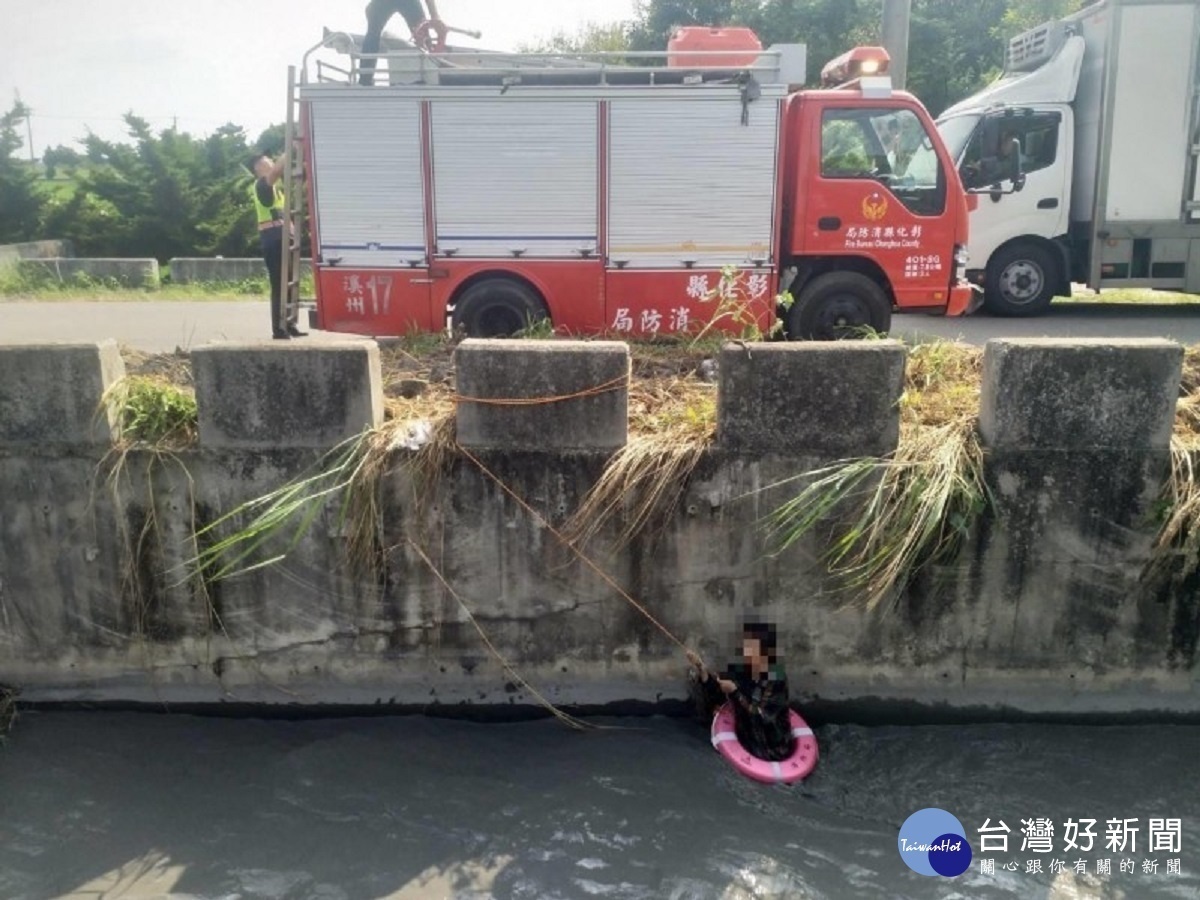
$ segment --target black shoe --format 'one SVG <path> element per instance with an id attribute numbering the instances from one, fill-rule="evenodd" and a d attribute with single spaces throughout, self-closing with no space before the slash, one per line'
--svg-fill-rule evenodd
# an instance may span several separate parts
<path id="1" fill-rule="evenodd" d="M 273 339 L 278 340 L 289 340 L 291 336 L 288 332 L 284 331 L 273 331 Z"/>
<path id="2" fill-rule="evenodd" d="M 298 338 L 308 336 L 308 333 L 299 329 L 294 325 L 289 325 L 286 334 L 291 337 Z"/>

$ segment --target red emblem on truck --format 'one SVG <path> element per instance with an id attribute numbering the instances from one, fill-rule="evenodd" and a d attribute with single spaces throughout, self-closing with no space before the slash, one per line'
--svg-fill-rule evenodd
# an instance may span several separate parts
<path id="1" fill-rule="evenodd" d="M 868 221 L 874 222 L 879 221 L 885 217 L 888 211 L 888 204 L 886 199 L 879 192 L 874 192 L 864 199 L 862 206 L 862 210 L 863 214 Z"/>

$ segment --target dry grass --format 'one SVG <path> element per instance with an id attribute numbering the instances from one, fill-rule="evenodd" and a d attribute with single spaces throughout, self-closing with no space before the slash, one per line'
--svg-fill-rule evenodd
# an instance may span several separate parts
<path id="1" fill-rule="evenodd" d="M 1200 345 L 1185 348 L 1182 372 L 1180 398 L 1177 405 L 1174 432 L 1176 437 L 1184 447 L 1191 443 L 1200 444 Z"/>
<path id="2" fill-rule="evenodd" d="M 987 500 L 982 477 L 983 452 L 976 434 L 983 350 L 969 345 L 937 341 L 916 345 L 910 350 L 901 405 L 901 438 L 897 453 L 882 463 L 874 460 L 868 468 L 845 467 L 806 474 L 806 488 L 775 522 L 777 538 L 795 540 L 795 526 L 814 527 L 819 518 L 853 494 L 868 504 L 869 518 L 851 516 L 851 525 L 836 538 L 829 557 L 832 569 L 845 575 L 873 605 L 881 602 L 926 561 L 947 558 Z M 590 540 L 615 519 L 620 521 L 616 547 L 669 516 L 682 499 L 691 473 L 715 438 L 717 404 L 715 374 L 721 340 L 631 344 L 632 374 L 629 397 L 630 441 L 613 459 L 564 530 L 573 542 Z M 340 489 L 351 555 L 362 568 L 378 557 L 381 524 L 380 485 L 398 450 L 408 450 L 417 503 L 424 503 L 455 455 L 453 339 L 437 335 L 415 335 L 380 348 L 388 423 L 365 438 Z M 1192 568 L 1200 567 L 1200 348 L 1187 348 L 1172 451 L 1173 471 L 1162 500 L 1164 523 L 1157 542 L 1155 565 L 1183 549 Z M 192 379 L 186 352 L 150 356 L 123 348 L 128 372 L 189 389 Z M 819 502 L 813 484 L 835 493 Z"/>
<path id="3" fill-rule="evenodd" d="M 1200 569 L 1200 346 L 1185 347 L 1180 390 L 1170 448 L 1171 472 L 1160 498 L 1161 525 L 1151 555 L 1143 572 L 1143 579 L 1155 583 L 1173 579 L 1183 580 Z"/>
<path id="4" fill-rule="evenodd" d="M 120 350 L 128 376 L 151 376 L 160 378 L 180 387 L 191 388 L 194 384 L 189 353 L 179 347 L 171 353 L 152 354 L 137 350 L 127 345 L 121 345 Z"/>
<path id="5" fill-rule="evenodd" d="M 908 357 L 904 392 L 901 399 L 901 423 L 904 430 L 921 427 L 940 427 L 978 416 L 983 352 L 982 348 L 951 342 L 932 342 L 912 347 Z"/>
<path id="6" fill-rule="evenodd" d="M 563 528 L 564 537 L 571 543 L 580 546 L 599 534 L 615 518 L 624 522 L 612 549 L 616 550 L 624 546 L 654 521 L 666 522 L 680 503 L 692 472 L 703 456 L 708 442 L 706 437 L 678 438 L 673 439 L 641 435 L 631 436 L 627 444 L 611 458 L 600 478 L 587 493 L 578 509 Z"/>
<path id="7" fill-rule="evenodd" d="M 852 597 L 851 603 L 871 609 L 890 603 L 922 567 L 953 559 L 977 517 L 986 509 L 991 499 L 983 474 L 984 453 L 977 430 L 983 350 L 969 345 L 938 341 L 915 346 L 910 350 L 900 405 L 901 427 L 897 450 L 887 457 L 846 460 L 787 480 L 797 485 L 799 491 L 767 518 L 776 553 L 820 529 L 833 528 L 824 558 L 829 571 Z"/>
<path id="8" fill-rule="evenodd" d="M 629 442 L 611 458 L 597 483 L 590 489 L 563 530 L 568 541 L 579 546 L 598 536 L 614 519 L 622 523 L 611 550 L 618 550 L 654 523 L 666 523 L 684 496 L 691 474 L 715 438 L 717 419 L 716 384 L 711 380 L 716 370 L 713 360 L 721 346 L 717 339 L 684 343 L 645 343 L 631 345 L 633 377 L 629 389 Z"/>
<path id="9" fill-rule="evenodd" d="M 853 597 L 847 605 L 863 605 L 869 610 L 890 603 L 922 567 L 953 560 L 976 519 L 991 502 L 983 471 L 984 456 L 973 417 L 963 416 L 943 425 L 912 425 L 903 431 L 896 451 L 889 457 L 848 460 L 788 480 L 801 486 L 797 494 L 767 517 L 777 553 L 820 528 L 833 524 L 833 533 L 823 557 L 829 571 Z"/>

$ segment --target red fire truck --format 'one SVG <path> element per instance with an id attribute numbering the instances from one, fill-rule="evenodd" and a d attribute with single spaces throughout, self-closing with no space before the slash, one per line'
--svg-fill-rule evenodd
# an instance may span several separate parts
<path id="1" fill-rule="evenodd" d="M 477 337 L 510 334 L 546 317 L 558 332 L 645 336 L 692 333 L 712 319 L 723 295 L 767 332 L 779 316 L 792 338 L 829 339 L 866 326 L 887 332 L 893 310 L 963 315 L 973 297 L 965 279 L 968 207 L 955 166 L 920 101 L 891 87 L 882 48 L 857 48 L 826 66 L 821 90 L 794 90 L 804 82 L 803 46 L 744 47 L 711 50 L 720 37 L 710 33 L 699 51 L 584 58 L 385 45 L 372 86 L 362 85 L 357 41 L 348 35 L 328 34 L 318 49 L 340 51 L 334 62 L 308 58 L 293 82 L 289 151 L 304 164 L 317 296 L 312 325 L 327 330 L 385 337 L 455 327 Z M 778 304 L 784 290 L 795 299 L 789 308 Z"/>

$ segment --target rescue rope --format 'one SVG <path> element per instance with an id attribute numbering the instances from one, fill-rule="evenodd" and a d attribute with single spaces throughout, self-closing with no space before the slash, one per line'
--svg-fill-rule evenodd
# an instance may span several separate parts
<path id="1" fill-rule="evenodd" d="M 482 398 L 465 396 L 456 394 L 452 399 L 457 403 L 469 403 L 482 405 L 505 406 L 535 406 L 591 397 L 621 389 L 629 385 L 629 376 L 625 375 L 604 383 L 587 388 L 571 394 L 529 398 Z"/>
<path id="2" fill-rule="evenodd" d="M 521 685 L 558 719 L 576 730 L 591 730 L 597 727 L 583 721 L 566 713 L 559 709 L 519 674 L 493 644 L 462 597 L 457 593 L 421 547 L 409 537 L 407 541 L 447 592 L 459 605 L 487 648 L 497 659 L 512 678 Z"/>
<path id="3" fill-rule="evenodd" d="M 656 627 L 660 632 L 686 652 L 691 649 L 676 636 L 640 603 L 626 591 L 606 572 L 560 532 L 541 514 L 516 493 L 474 455 L 461 444 L 457 444 L 459 451 L 476 466 L 505 493 L 532 516 L 581 561 Z"/>

